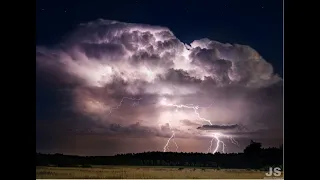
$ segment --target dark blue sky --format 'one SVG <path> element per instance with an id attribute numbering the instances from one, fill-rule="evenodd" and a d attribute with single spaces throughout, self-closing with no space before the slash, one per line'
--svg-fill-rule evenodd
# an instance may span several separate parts
<path id="1" fill-rule="evenodd" d="M 125 1 L 121 0 L 114 1 L 110 0 L 71 1 L 65 1 L 55 0 L 53 1 L 37 0 L 36 21 L 36 45 L 47 45 L 56 43 L 75 27 L 77 24 L 101 18 L 126 22 L 138 23 L 142 23 L 165 26 L 171 29 L 178 38 L 184 42 L 189 43 L 196 39 L 203 38 L 207 38 L 223 42 L 236 43 L 249 45 L 255 49 L 269 62 L 274 66 L 275 72 L 283 76 L 283 63 L 282 59 L 283 55 L 283 2 L 280 0 L 227 0 L 220 1 L 216 0 L 173 0 L 169 1 L 141 0 L 130 0 Z"/>

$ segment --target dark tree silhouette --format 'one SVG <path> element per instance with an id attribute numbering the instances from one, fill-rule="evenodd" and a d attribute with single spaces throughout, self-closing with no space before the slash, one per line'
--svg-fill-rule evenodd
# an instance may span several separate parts
<path id="1" fill-rule="evenodd" d="M 147 152 L 132 154 L 134 153 L 124 154 L 120 154 L 113 156 L 88 156 L 84 157 L 58 154 L 46 154 L 36 153 L 36 166 L 55 166 L 64 167 L 68 166 L 81 167 L 91 167 L 91 165 L 125 165 L 148 166 L 179 166 L 179 168 L 186 167 L 199 167 L 214 168 L 218 169 L 223 168 L 237 168 L 241 169 L 250 168 L 255 169 L 272 166 L 282 166 L 283 162 L 283 148 L 269 148 L 265 149 L 261 148 L 261 143 L 251 141 L 251 143 L 244 149 L 244 153 L 232 153 L 226 154 L 218 153 L 214 154 L 204 153 L 165 152 Z"/>
<path id="2" fill-rule="evenodd" d="M 252 139 L 251 142 L 244 150 L 244 152 L 245 154 L 250 156 L 257 155 L 261 152 L 261 145 L 262 147 L 261 143 L 256 142 L 255 143 Z"/>

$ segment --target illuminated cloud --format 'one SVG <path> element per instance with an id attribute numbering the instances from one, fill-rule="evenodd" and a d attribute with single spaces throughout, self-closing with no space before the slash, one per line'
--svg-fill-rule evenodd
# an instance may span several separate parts
<path id="1" fill-rule="evenodd" d="M 163 27 L 119 22 L 99 19 L 91 22 L 82 24 L 64 41 L 52 47 L 36 47 L 36 53 L 37 73 L 43 78 L 50 81 L 67 90 L 66 96 L 70 97 L 69 109 L 78 116 L 87 117 L 86 121 L 100 125 L 110 133 L 120 134 L 124 137 L 134 134 L 143 137 L 166 137 L 170 131 L 165 128 L 168 122 L 178 132 L 176 137 L 203 137 L 204 130 L 235 129 L 241 124 L 248 129 L 254 130 L 262 126 L 271 131 L 282 127 L 282 79 L 273 72 L 273 67 L 259 53 L 249 46 L 236 44 L 225 44 L 207 39 L 195 40 L 189 45 L 182 42 L 167 28 Z M 174 108 L 160 106 L 158 101 L 165 98 L 175 103 L 192 104 L 202 106 L 211 106 L 205 109 L 199 109 L 199 113 L 215 124 L 210 126 L 197 118 L 192 109 L 180 109 L 176 112 Z M 143 98 L 140 102 L 125 100 L 119 109 L 114 110 L 110 115 L 110 109 L 118 105 L 123 97 Z M 223 124 L 235 124 L 230 126 L 223 126 Z M 71 122 L 70 128 L 74 127 Z"/>

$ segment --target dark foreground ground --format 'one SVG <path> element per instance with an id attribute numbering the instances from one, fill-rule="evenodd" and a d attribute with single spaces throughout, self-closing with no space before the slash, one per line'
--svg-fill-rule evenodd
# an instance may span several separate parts
<path id="1" fill-rule="evenodd" d="M 264 174 L 272 167 L 276 167 L 282 170 L 283 158 L 283 146 L 271 148 L 261 148 L 261 144 L 256 142 L 251 141 L 251 144 L 246 147 L 243 153 L 231 153 L 227 154 L 215 153 L 215 154 L 172 152 L 151 152 L 120 154 L 113 156 L 81 156 L 57 154 L 46 154 L 36 153 L 36 178 L 66 179 L 85 178 L 95 178 L 100 179 L 104 178 L 117 179 L 123 178 L 130 179 L 152 179 L 156 178 L 175 179 L 213 179 L 217 178 L 224 179 L 248 179 L 279 178 L 281 177 L 268 177 Z"/>
<path id="2" fill-rule="evenodd" d="M 154 179 L 158 178 L 165 179 L 215 179 L 219 178 L 224 179 L 262 179 L 266 177 L 265 175 L 266 171 L 254 170 L 228 169 L 199 168 L 181 167 L 154 167 L 132 166 L 94 166 L 90 168 L 72 167 L 36 167 L 36 179 L 60 179 L 79 178 L 100 179 L 104 178 L 115 179 Z M 277 178 L 284 177 L 282 172 L 282 176 Z"/>

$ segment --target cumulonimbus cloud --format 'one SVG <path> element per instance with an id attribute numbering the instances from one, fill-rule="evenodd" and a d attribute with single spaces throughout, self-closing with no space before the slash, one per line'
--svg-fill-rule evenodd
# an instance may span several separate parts
<path id="1" fill-rule="evenodd" d="M 36 48 L 36 60 L 38 71 L 54 74 L 61 84 L 69 88 L 73 103 L 72 108 L 75 112 L 92 117 L 97 115 L 99 123 L 107 124 L 111 132 L 132 132 L 131 130 L 138 129 L 143 134 L 150 132 L 145 129 L 159 127 L 161 133 L 161 125 L 165 125 L 169 119 L 175 120 L 170 124 L 179 130 L 189 133 L 187 125 L 179 120 L 184 119 L 195 119 L 189 124 L 205 124 L 199 121 L 192 110 L 180 111 L 172 116 L 165 107 L 158 107 L 156 101 L 164 97 L 178 103 L 208 104 L 214 102 L 212 111 L 201 110 L 201 115 L 210 118 L 213 122 L 222 123 L 227 121 L 231 123 L 238 123 L 244 121 L 249 126 L 255 126 L 256 121 L 263 119 L 257 115 L 248 115 L 252 102 L 243 101 L 248 95 L 240 92 L 249 92 L 271 87 L 278 83 L 282 83 L 282 79 L 273 72 L 273 67 L 254 49 L 245 45 L 222 43 L 208 39 L 195 40 L 190 44 L 186 44 L 181 41 L 167 28 L 163 27 L 129 23 L 101 19 L 82 24 L 63 41 L 55 46 L 49 47 L 40 46 Z M 138 106 L 132 107 L 132 102 L 128 101 L 123 102 L 121 108 L 110 115 L 110 108 L 117 106 L 123 96 L 143 98 Z M 205 125 L 198 129 L 222 129 L 227 127 L 218 125 Z M 140 122 L 138 126 L 128 126 L 135 122 Z M 118 124 L 110 129 L 109 124 Z M 232 96 L 226 94 L 234 91 Z M 235 125 L 227 128 L 232 129 Z"/>

